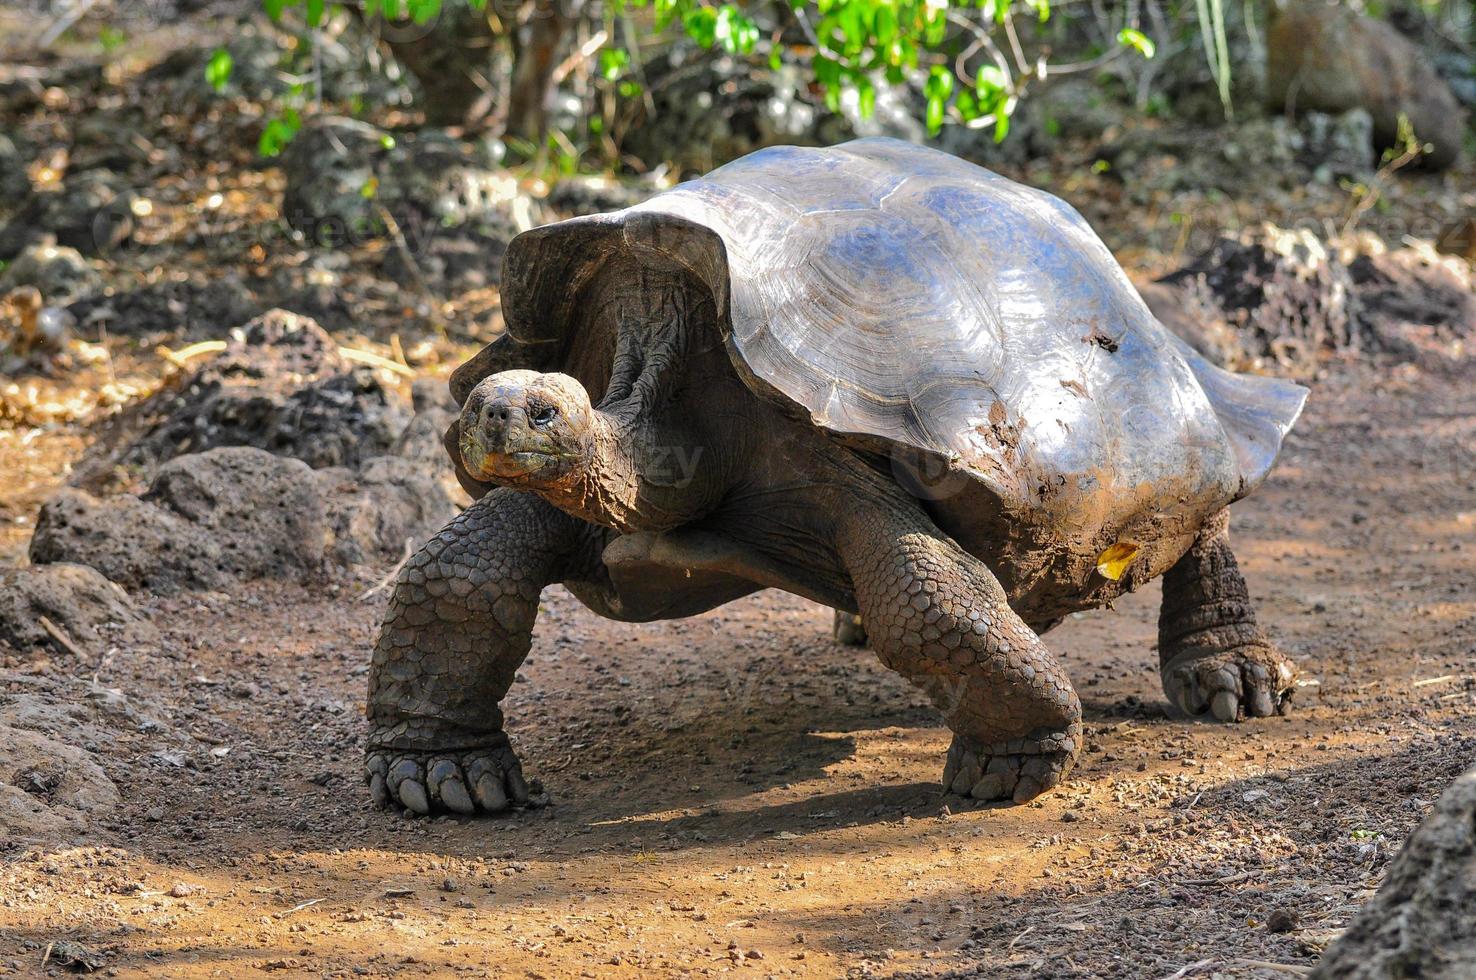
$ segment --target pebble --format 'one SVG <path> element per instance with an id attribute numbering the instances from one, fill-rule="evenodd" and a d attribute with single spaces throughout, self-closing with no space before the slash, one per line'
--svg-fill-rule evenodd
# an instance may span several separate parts
<path id="1" fill-rule="evenodd" d="M 1296 928 L 1299 920 L 1297 914 L 1288 908 L 1281 907 L 1274 910 L 1268 918 L 1266 926 L 1269 931 L 1275 933 L 1284 933 L 1289 932 Z"/>

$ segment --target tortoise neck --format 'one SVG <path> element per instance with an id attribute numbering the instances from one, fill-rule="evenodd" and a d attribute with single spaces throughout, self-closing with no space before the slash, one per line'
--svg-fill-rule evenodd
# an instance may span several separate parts
<path id="1" fill-rule="evenodd" d="M 691 480 L 691 466 L 686 463 L 701 455 L 700 449 L 685 452 L 673 442 L 662 445 L 665 427 L 651 425 L 650 420 L 626 409 L 616 414 L 599 408 L 592 413 L 592 448 L 589 460 L 568 485 L 538 491 L 549 503 L 580 519 L 623 532 L 667 530 L 691 520 L 690 495 L 683 490 Z"/>

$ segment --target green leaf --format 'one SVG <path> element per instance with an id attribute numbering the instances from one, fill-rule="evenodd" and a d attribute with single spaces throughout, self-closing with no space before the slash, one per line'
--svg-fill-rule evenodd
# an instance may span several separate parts
<path id="1" fill-rule="evenodd" d="M 268 121 L 258 142 L 258 151 L 263 157 L 277 157 L 293 139 L 301 127 L 301 120 L 296 110 L 288 109 L 281 116 L 273 118 Z"/>
<path id="2" fill-rule="evenodd" d="M 984 65 L 977 70 L 975 82 L 975 92 L 981 104 L 992 107 L 1008 92 L 1009 78 L 1006 72 L 997 65 Z"/>
<path id="3" fill-rule="evenodd" d="M 968 123 L 982 115 L 979 109 L 978 101 L 973 92 L 967 89 L 959 91 L 955 101 L 955 106 L 963 120 Z"/>
<path id="4" fill-rule="evenodd" d="M 306 0 L 305 11 L 304 15 L 307 26 L 311 28 L 317 28 L 322 22 L 325 10 L 325 0 Z"/>
<path id="5" fill-rule="evenodd" d="M 1008 134 L 1010 125 L 1010 117 L 1007 103 L 998 107 L 994 113 L 994 136 L 996 143 L 1002 142 Z"/>
<path id="6" fill-rule="evenodd" d="M 1152 59 L 1156 52 L 1156 44 L 1141 31 L 1131 28 L 1124 28 L 1117 33 L 1117 43 L 1136 50 L 1146 59 Z"/>
<path id="7" fill-rule="evenodd" d="M 876 92 L 874 83 L 868 78 L 863 77 L 858 83 L 858 105 L 860 114 L 863 119 L 870 119 L 875 112 Z"/>
<path id="8" fill-rule="evenodd" d="M 440 13 L 442 4 L 440 0 L 406 0 L 409 14 L 414 23 L 421 25 L 427 24 L 436 18 Z"/>
<path id="9" fill-rule="evenodd" d="M 954 77 L 948 69 L 941 65 L 934 65 L 931 70 L 924 86 L 924 93 L 929 99 L 936 98 L 945 101 L 951 93 L 954 85 Z"/>
<path id="10" fill-rule="evenodd" d="M 942 98 L 931 97 L 927 99 L 925 121 L 929 135 L 935 135 L 941 131 L 944 115 L 944 102 Z"/>
<path id="11" fill-rule="evenodd" d="M 687 12 L 682 19 L 683 27 L 690 38 L 702 47 L 711 48 L 716 42 L 716 36 L 718 13 L 711 7 L 700 7 Z"/>
<path id="12" fill-rule="evenodd" d="M 227 49 L 220 47 L 213 52 L 205 68 L 205 78 L 208 84 L 217 92 L 223 91 L 229 82 L 233 68 L 233 58 Z"/>
<path id="13" fill-rule="evenodd" d="M 602 77 L 609 81 L 615 81 L 623 74 L 630 61 L 629 53 L 625 50 L 620 48 L 611 48 L 601 51 L 599 61 L 599 70 Z"/>
<path id="14" fill-rule="evenodd" d="M 736 6 L 728 4 L 718 10 L 713 25 L 714 37 L 729 54 L 745 54 L 751 52 L 759 37 L 759 31 L 756 24 L 742 13 Z"/>

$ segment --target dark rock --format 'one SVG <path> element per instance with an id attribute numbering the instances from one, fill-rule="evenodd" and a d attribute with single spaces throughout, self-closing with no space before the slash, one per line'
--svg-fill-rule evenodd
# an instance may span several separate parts
<path id="1" fill-rule="evenodd" d="M 1375 141 L 1381 149 L 1399 143 L 1399 117 L 1406 116 L 1418 140 L 1431 144 L 1432 150 L 1423 162 L 1437 168 L 1451 167 L 1460 157 L 1465 132 L 1465 116 L 1452 91 L 1419 48 L 1386 23 L 1369 18 L 1349 8 L 1301 0 L 1291 0 L 1287 4 L 1272 5 L 1267 32 L 1267 105 L 1274 111 L 1341 113 L 1361 107 L 1372 117 Z"/>
<path id="2" fill-rule="evenodd" d="M 26 197 L 30 190 L 30 184 L 26 169 L 28 161 L 27 155 L 12 137 L 0 133 L 0 209 L 6 208 L 18 203 Z"/>
<path id="3" fill-rule="evenodd" d="M 389 281 L 413 285 L 422 283 L 437 294 L 450 295 L 499 285 L 502 262 L 510 237 L 506 234 L 488 234 L 469 229 L 443 229 L 425 241 L 417 252 L 397 247 L 385 250 L 380 274 Z"/>
<path id="4" fill-rule="evenodd" d="M 844 116 L 830 111 L 811 91 L 805 75 L 789 64 L 774 72 L 758 60 L 715 53 L 681 41 L 644 64 L 647 92 L 622 101 L 615 133 L 623 157 L 632 158 L 641 170 L 651 170 L 668 161 L 679 174 L 701 173 L 763 147 L 780 144 L 823 145 L 847 140 L 856 132 Z"/>
<path id="5" fill-rule="evenodd" d="M 1307 230 L 1284 230 L 1268 224 L 1234 238 L 1222 237 L 1203 255 L 1159 282 L 1184 295 L 1183 306 L 1193 316 L 1219 316 L 1223 324 L 1203 327 L 1204 334 L 1185 338 L 1229 366 L 1248 368 L 1268 361 L 1301 374 L 1312 370 L 1319 353 L 1357 349 L 1361 343 L 1361 307 L 1347 270 L 1317 237 Z M 1160 311 L 1167 303 L 1161 296 L 1157 299 Z"/>
<path id="6" fill-rule="evenodd" d="M 219 588 L 237 580 L 266 577 L 302 579 L 322 566 L 328 531 L 324 502 L 307 464 L 254 449 L 236 448 L 189 455 L 166 462 L 143 497 L 127 494 L 105 499 L 68 487 L 43 504 L 29 551 L 33 563 L 72 562 L 90 565 L 126 588 L 161 592 L 189 588 Z"/>
<path id="7" fill-rule="evenodd" d="M 620 181 L 604 177 L 574 176 L 561 179 L 553 186 L 545 203 L 563 217 L 573 217 L 600 213 L 627 208 L 641 203 L 660 191 L 659 187 L 647 184 Z"/>
<path id="8" fill-rule="evenodd" d="M 1476 858 L 1476 769 L 1455 780 L 1393 861 L 1381 887 L 1309 975 L 1311 980 L 1386 980 L 1390 978 L 1420 977 L 1429 980 L 1465 980 L 1476 975 Z"/>
<path id="9" fill-rule="evenodd" d="M 1301 159 L 1323 183 L 1338 177 L 1359 177 L 1369 173 L 1376 161 L 1372 117 L 1363 108 L 1355 108 L 1336 115 L 1310 111 L 1303 116 L 1299 128 L 1302 138 Z"/>
<path id="10" fill-rule="evenodd" d="M 420 540 L 452 518 L 456 509 L 434 476 L 406 458 L 373 458 L 357 469 L 335 468 L 316 471 L 301 462 L 251 448 L 227 448 L 181 456 L 163 465 L 146 493 L 102 498 L 69 487 L 43 505 L 29 554 L 36 564 L 64 561 L 90 565 L 129 589 L 167 592 L 187 588 L 219 588 L 236 581 L 257 578 L 303 580 L 318 572 L 327 560 L 350 563 L 401 556 L 407 539 Z"/>
<path id="11" fill-rule="evenodd" d="M 78 465 L 72 484 L 95 489 L 109 485 L 121 471 L 128 477 L 149 476 L 163 462 L 182 455 L 224 446 L 252 446 L 301 460 L 313 467 L 351 465 L 388 451 L 410 418 L 406 404 L 394 387 L 383 383 L 372 369 L 351 364 L 342 357 L 333 338 L 310 319 L 275 309 L 250 322 L 233 336 L 226 351 L 125 412 L 113 421 Z"/>
<path id="12" fill-rule="evenodd" d="M 109 255 L 129 241 L 133 226 L 133 206 L 136 196 L 123 179 L 106 170 L 90 170 L 70 175 L 57 186 L 43 190 L 33 190 L 9 221 L 0 230 L 0 259 L 9 260 L 28 245 L 50 236 L 56 243 L 75 249 L 87 256 Z"/>
<path id="13" fill-rule="evenodd" d="M 49 645 L 58 656 L 65 652 L 40 622 L 43 617 L 59 628 L 71 642 L 100 657 L 108 644 L 157 641 L 157 633 L 124 591 L 90 566 L 62 563 L 0 570 L 0 642 L 22 652 Z"/>
<path id="14" fill-rule="evenodd" d="M 1426 244 L 1389 251 L 1378 249 L 1355 258 L 1348 266 L 1362 305 L 1365 328 L 1376 348 L 1412 359 L 1454 360 L 1471 355 L 1476 341 L 1476 279 L 1468 262 L 1441 254 Z"/>
<path id="15" fill-rule="evenodd" d="M 296 77 L 314 70 L 315 64 L 306 54 L 313 49 L 280 24 L 268 25 L 255 18 L 237 17 L 237 22 L 219 32 L 220 42 L 178 49 L 143 73 L 143 82 L 167 104 L 197 106 L 219 99 L 244 99 L 260 103 L 275 103 L 289 95 Z M 320 70 L 323 98 L 329 103 L 342 103 L 357 99 L 378 106 L 409 105 L 411 94 L 396 66 L 379 57 L 374 38 L 350 21 L 347 29 L 318 35 L 316 68 Z M 206 68 L 218 47 L 224 47 L 232 58 L 232 70 L 223 88 L 217 91 L 206 79 Z"/>
<path id="16" fill-rule="evenodd" d="M 6 763 L 0 770 L 0 836 L 9 841 L 35 842 L 71 836 L 87 829 L 92 818 L 114 811 L 121 801 L 119 791 L 91 754 L 61 738 L 0 723 L 0 756 Z"/>
<path id="17" fill-rule="evenodd" d="M 329 535 L 326 555 L 339 563 L 352 564 L 403 556 L 409 544 L 417 544 L 454 517 L 457 509 L 451 502 L 443 483 L 455 478 L 442 452 L 444 474 L 411 459 L 391 455 L 369 460 L 356 471 L 330 469 L 315 474 L 325 501 Z"/>
<path id="18" fill-rule="evenodd" d="M 414 255 L 426 253 L 432 240 L 448 228 L 466 229 L 505 242 L 522 229 L 541 223 L 541 209 L 520 190 L 514 177 L 496 168 L 477 145 L 467 145 L 433 129 L 398 139 L 365 123 L 328 116 L 306 125 L 283 154 L 282 165 L 286 181 L 282 216 L 314 244 L 328 248 L 395 234 Z"/>
<path id="19" fill-rule="evenodd" d="M 1266 926 L 1268 930 L 1274 933 L 1284 933 L 1289 932 L 1297 928 L 1299 920 L 1294 910 L 1284 907 L 1279 907 L 1272 911 L 1267 919 Z"/>
<path id="20" fill-rule="evenodd" d="M 28 246 L 0 274 L 0 294 L 25 285 L 36 288 L 47 305 L 65 305 L 101 289 L 101 278 L 76 249 L 58 245 L 54 241 L 44 240 Z"/>
<path id="21" fill-rule="evenodd" d="M 205 282 L 167 281 L 149 284 L 129 291 L 93 296 L 73 303 L 68 307 L 82 336 L 96 338 L 104 331 L 113 336 L 144 337 L 159 334 L 195 339 L 224 338 L 229 327 L 247 322 L 260 308 L 252 294 L 237 279 L 224 279 Z"/>
<path id="22" fill-rule="evenodd" d="M 1267 224 L 1235 238 L 1224 237 L 1181 270 L 1153 283 L 1139 284 L 1139 291 L 1155 317 L 1211 361 L 1235 369 L 1252 370 L 1272 365 L 1299 375 L 1313 372 L 1321 355 L 1355 353 L 1437 364 L 1454 362 L 1470 356 L 1476 343 L 1476 276 L 1462 259 L 1440 254 L 1428 241 L 1391 251 L 1368 235 L 1351 258 L 1341 257 L 1306 230 L 1286 231 Z"/>

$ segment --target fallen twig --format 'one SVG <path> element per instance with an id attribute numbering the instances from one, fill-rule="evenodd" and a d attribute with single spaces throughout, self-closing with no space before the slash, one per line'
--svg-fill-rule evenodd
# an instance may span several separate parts
<path id="1" fill-rule="evenodd" d="M 225 341 L 214 340 L 198 342 L 187 346 L 176 351 L 164 345 L 156 347 L 156 353 L 175 366 L 181 368 L 186 367 L 189 360 L 200 355 L 225 351 L 229 347 Z"/>
<path id="2" fill-rule="evenodd" d="M 1215 962 L 1213 959 L 1206 959 L 1194 963 L 1188 964 L 1178 970 L 1172 974 L 1165 976 L 1160 980 L 1180 980 L 1190 973 L 1204 968 L 1211 965 Z"/>
<path id="3" fill-rule="evenodd" d="M 326 899 L 323 898 L 315 898 L 300 903 L 288 909 L 275 913 L 275 918 L 280 919 L 284 918 L 292 914 L 320 903 Z"/>
<path id="4" fill-rule="evenodd" d="M 407 538 L 405 542 L 404 551 L 401 558 L 386 574 L 381 580 L 360 594 L 358 600 L 363 601 L 383 590 L 393 583 L 401 570 L 413 553 L 414 538 Z"/>
<path id="5" fill-rule="evenodd" d="M 48 48 L 88 13 L 95 4 L 97 0 L 81 0 L 62 13 L 42 34 L 37 42 L 37 46 L 43 50 Z"/>
<path id="6" fill-rule="evenodd" d="M 1201 886 L 1229 884 L 1245 880 L 1254 876 L 1260 872 L 1256 870 L 1247 870 L 1218 878 L 1208 879 L 1181 879 L 1180 884 Z"/>
<path id="7" fill-rule="evenodd" d="M 1311 968 L 1289 964 L 1284 964 L 1268 961 L 1241 958 L 1233 961 L 1237 964 L 1253 968 L 1272 970 L 1298 976 L 1305 976 L 1311 973 Z"/>
<path id="8" fill-rule="evenodd" d="M 92 659 L 72 641 L 65 633 L 48 618 L 43 615 L 38 617 L 39 623 L 45 632 L 67 652 L 84 661 Z"/>
<path id="9" fill-rule="evenodd" d="M 341 346 L 338 352 L 347 360 L 392 371 L 406 377 L 415 377 L 416 373 L 413 369 L 377 354 L 351 347 Z"/>

